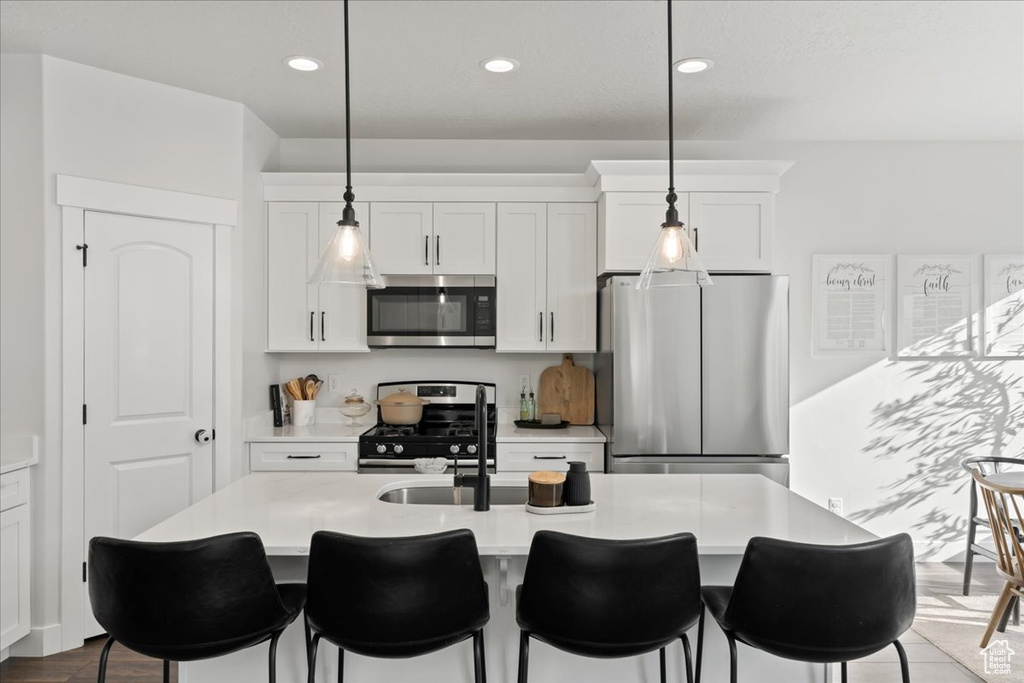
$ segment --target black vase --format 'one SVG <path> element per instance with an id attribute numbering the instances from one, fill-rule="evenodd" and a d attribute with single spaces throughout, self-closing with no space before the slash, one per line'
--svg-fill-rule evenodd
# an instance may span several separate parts
<path id="1" fill-rule="evenodd" d="M 589 473 L 586 471 L 586 462 L 575 461 L 567 463 L 569 467 L 564 485 L 563 494 L 564 503 L 569 506 L 588 505 L 591 501 L 591 490 Z"/>

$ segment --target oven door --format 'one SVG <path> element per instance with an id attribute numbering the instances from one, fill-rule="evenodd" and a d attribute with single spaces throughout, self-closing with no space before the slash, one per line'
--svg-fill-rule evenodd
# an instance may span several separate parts
<path id="1" fill-rule="evenodd" d="M 367 342 L 370 347 L 458 346 L 495 347 L 493 319 L 493 287 L 478 287 L 476 281 L 483 279 L 471 276 L 450 277 L 387 277 L 385 290 L 367 290 Z M 489 278 L 493 286 L 494 278 Z"/>

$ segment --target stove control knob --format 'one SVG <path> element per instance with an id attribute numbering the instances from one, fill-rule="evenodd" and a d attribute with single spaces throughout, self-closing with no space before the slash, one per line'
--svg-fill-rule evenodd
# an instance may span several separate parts
<path id="1" fill-rule="evenodd" d="M 477 450 L 477 446 L 475 445 L 468 445 L 467 448 L 467 452 L 472 455 L 472 454 L 476 454 Z"/>
<path id="2" fill-rule="evenodd" d="M 396 454 L 400 454 L 404 451 L 404 447 L 400 444 L 396 444 L 394 447 L 394 453 Z"/>
<path id="3" fill-rule="evenodd" d="M 383 454 L 387 451 L 385 445 L 381 444 L 376 446 L 376 450 L 378 454 Z"/>
<path id="4" fill-rule="evenodd" d="M 451 445 L 449 449 L 451 453 L 456 455 L 458 454 L 460 449 L 458 445 Z"/>

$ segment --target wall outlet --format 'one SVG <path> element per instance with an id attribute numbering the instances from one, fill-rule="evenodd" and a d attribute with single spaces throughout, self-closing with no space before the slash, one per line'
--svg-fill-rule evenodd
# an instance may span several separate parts
<path id="1" fill-rule="evenodd" d="M 520 393 L 528 393 L 530 389 L 531 385 L 531 376 L 528 374 L 523 374 L 519 376 L 519 381 Z"/>
<path id="2" fill-rule="evenodd" d="M 828 498 L 827 504 L 829 512 L 836 514 L 836 515 L 843 516 L 843 498 Z"/>
<path id="3" fill-rule="evenodd" d="M 338 393 L 340 390 L 340 375 L 336 374 L 330 374 L 328 377 L 328 393 Z"/>

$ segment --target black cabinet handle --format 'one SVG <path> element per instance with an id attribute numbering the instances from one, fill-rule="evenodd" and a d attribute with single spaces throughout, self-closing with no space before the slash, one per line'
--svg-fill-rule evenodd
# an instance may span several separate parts
<path id="1" fill-rule="evenodd" d="M 694 240 L 693 238 L 694 250 L 699 252 L 698 242 L 699 242 L 698 227 L 692 227 L 693 234 Z"/>
<path id="2" fill-rule="evenodd" d="M 554 342 L 554 314 L 552 311 L 550 314 L 550 341 Z"/>
<path id="3" fill-rule="evenodd" d="M 322 457 L 320 454 L 312 455 L 293 455 L 289 454 L 286 459 L 318 459 Z"/>
<path id="4" fill-rule="evenodd" d="M 325 312 L 321 310 L 321 340 L 326 342 L 325 331 Z"/>
<path id="5" fill-rule="evenodd" d="M 315 341 L 314 332 L 314 316 L 315 314 L 312 310 L 310 313 L 310 321 L 309 325 L 310 335 L 310 341 L 313 342 Z"/>
<path id="6" fill-rule="evenodd" d="M 536 460 L 567 460 L 567 455 L 551 456 L 545 456 L 535 455 L 532 457 Z"/>
<path id="7" fill-rule="evenodd" d="M 429 236 L 425 236 L 424 251 L 424 264 L 429 266 Z"/>
<path id="8" fill-rule="evenodd" d="M 538 341 L 543 343 L 543 312 L 539 312 L 539 337 Z"/>
<path id="9" fill-rule="evenodd" d="M 436 255 L 436 265 L 440 265 L 440 234 L 436 238 L 435 257 Z"/>

